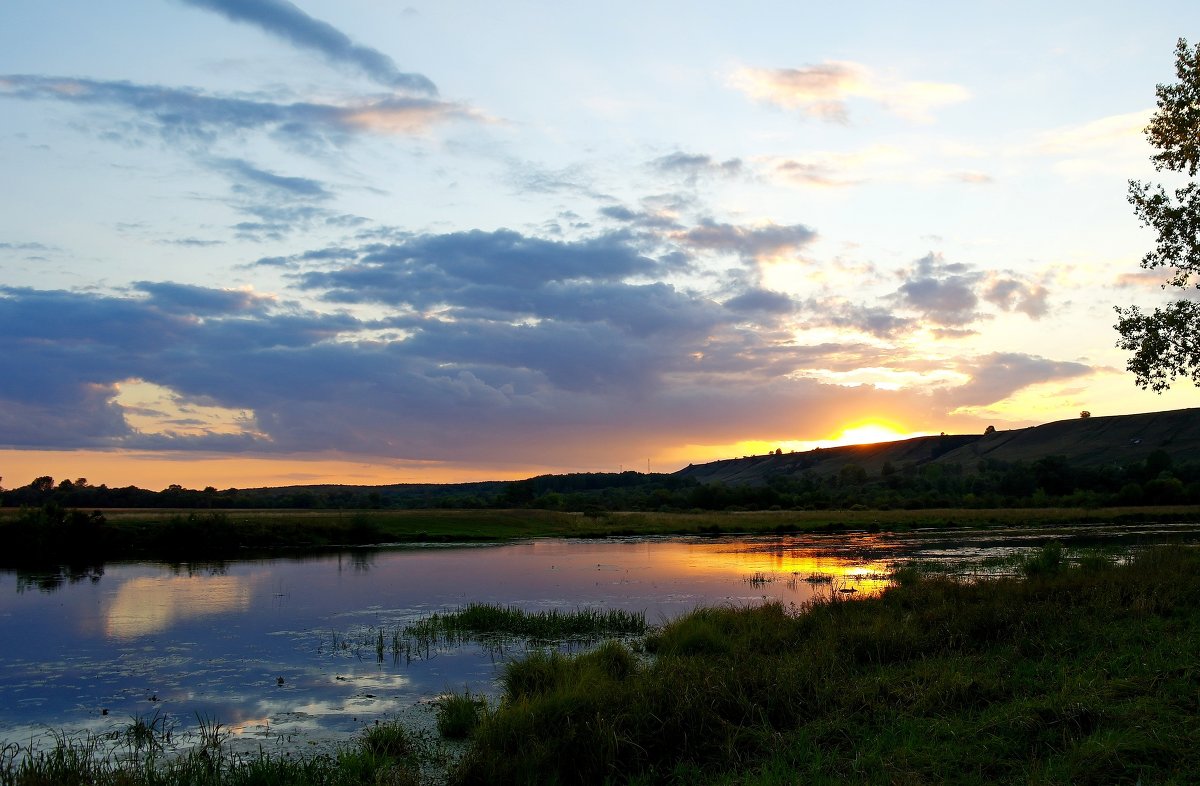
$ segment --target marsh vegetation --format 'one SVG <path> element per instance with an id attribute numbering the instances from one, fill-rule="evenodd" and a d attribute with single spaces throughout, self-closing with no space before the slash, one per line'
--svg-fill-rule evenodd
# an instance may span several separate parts
<path id="1" fill-rule="evenodd" d="M 853 783 L 1193 783 L 1200 778 L 1200 674 L 1194 657 L 1200 642 L 1200 551 L 1189 548 L 1154 548 L 1120 561 L 1094 551 L 1072 560 L 1054 543 L 1010 560 L 1014 575 L 968 581 L 911 567 L 896 574 L 893 586 L 878 596 L 848 600 L 832 589 L 805 604 L 699 608 L 629 643 L 609 640 L 580 655 L 537 649 L 504 665 L 496 701 L 450 692 L 438 700 L 438 725 L 444 736 L 467 739 L 457 755 L 448 755 L 443 744 L 389 724 L 371 728 L 355 745 L 335 755 L 296 760 L 266 756 L 239 758 L 213 751 L 210 744 L 169 761 L 143 745 L 140 756 L 100 761 L 69 738 L 48 749 L 11 754 L 0 777 L 2 784 L 67 783 L 408 783 L 433 778 L 453 783 L 707 783 L 730 784 Z"/>

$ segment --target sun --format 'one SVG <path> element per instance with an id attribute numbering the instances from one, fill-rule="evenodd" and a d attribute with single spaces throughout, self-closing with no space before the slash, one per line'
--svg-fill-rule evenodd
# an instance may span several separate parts
<path id="1" fill-rule="evenodd" d="M 923 435 L 923 433 L 910 432 L 897 424 L 882 420 L 873 419 L 844 427 L 840 434 L 827 441 L 822 441 L 823 445 L 830 447 L 844 445 L 869 444 L 902 440 Z"/>

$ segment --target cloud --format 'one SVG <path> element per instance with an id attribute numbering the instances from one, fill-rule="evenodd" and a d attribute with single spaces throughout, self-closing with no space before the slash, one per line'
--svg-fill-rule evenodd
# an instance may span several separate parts
<path id="1" fill-rule="evenodd" d="M 52 249 L 42 243 L 32 242 L 0 242 L 0 250 L 11 251 L 48 251 Z"/>
<path id="2" fill-rule="evenodd" d="M 1018 353 L 993 353 L 959 365 L 959 371 L 970 375 L 970 381 L 947 392 L 950 405 L 960 407 L 985 406 L 1004 400 L 1018 391 L 1031 385 L 1086 375 L 1094 371 L 1091 367 L 1080 363 L 1051 360 L 1040 356 Z"/>
<path id="3" fill-rule="evenodd" d="M 855 303 L 839 298 L 821 299 L 809 299 L 802 304 L 801 309 L 806 324 L 813 327 L 828 326 L 859 331 L 883 339 L 890 339 L 919 328 L 919 322 L 915 319 L 897 314 L 894 309 L 882 306 Z"/>
<path id="4" fill-rule="evenodd" d="M 218 159 L 213 161 L 213 167 L 230 175 L 240 184 L 236 187 L 245 191 L 247 185 L 270 191 L 278 195 L 304 199 L 321 200 L 330 199 L 332 195 L 324 185 L 318 181 L 308 178 L 281 175 L 260 169 L 241 159 Z"/>
<path id="5" fill-rule="evenodd" d="M 807 187 L 846 187 L 877 180 L 911 180 L 915 177 L 903 167 L 914 159 L 911 154 L 895 146 L 878 144 L 850 152 L 814 151 L 799 157 L 761 157 L 755 160 L 756 165 L 772 180 L 788 185 Z"/>
<path id="6" fill-rule="evenodd" d="M 796 309 L 796 303 L 786 294 L 770 290 L 758 288 L 752 288 L 724 302 L 725 307 L 735 312 L 750 313 L 783 314 L 792 314 Z"/>
<path id="7" fill-rule="evenodd" d="M 1110 152 L 1117 148 L 1128 148 L 1131 144 L 1145 146 L 1144 131 L 1151 118 L 1152 110 L 1147 109 L 1135 112 L 1110 116 L 1076 125 L 1057 128 L 1039 134 L 1033 144 L 1033 151 L 1047 155 L 1068 155 L 1074 157 L 1084 153 L 1095 153 Z"/>
<path id="8" fill-rule="evenodd" d="M 1046 288 L 1040 285 L 1021 281 L 1011 277 L 997 276 L 990 279 L 984 289 L 982 297 L 1005 311 L 1016 311 L 1025 314 L 1033 319 L 1038 319 L 1048 313 L 1048 306 L 1047 302 L 1048 292 Z"/>
<path id="9" fill-rule="evenodd" d="M 632 244 L 630 235 L 614 233 L 568 242 L 529 237 L 510 230 L 487 232 L 477 230 L 449 234 L 412 236 L 396 243 L 368 245 L 356 261 L 329 271 L 311 271 L 299 277 L 302 288 L 326 290 L 331 298 L 348 302 L 408 303 L 419 309 L 460 300 L 464 293 L 488 293 L 494 289 L 506 292 L 533 290 L 552 282 L 589 281 L 615 281 L 635 275 L 652 276 L 664 271 L 659 262 L 641 254 Z"/>
<path id="10" fill-rule="evenodd" d="M 849 121 L 849 100 L 855 98 L 866 99 L 880 104 L 897 114 L 917 122 L 929 122 L 931 109 L 968 99 L 971 95 L 963 86 L 947 83 L 900 81 L 879 76 L 863 65 L 851 62 L 827 61 L 821 64 L 794 68 L 769 69 L 744 67 L 737 70 L 730 76 L 730 83 L 752 98 L 787 109 L 797 110 L 811 117 L 831 122 L 845 123 Z"/>
<path id="11" fill-rule="evenodd" d="M 153 282 L 143 281 L 134 283 L 134 288 L 148 295 L 148 302 L 164 310 L 203 316 L 219 314 L 240 314 L 250 312 L 261 312 L 275 299 L 271 296 L 259 295 L 247 290 L 235 290 L 217 289 L 167 282 Z"/>
<path id="12" fill-rule="evenodd" d="M 420 134 L 437 124 L 456 120 L 483 121 L 482 115 L 464 106 L 428 98 L 390 96 L 360 99 L 342 104 L 306 102 L 283 103 L 207 94 L 196 89 L 137 84 L 125 81 L 108 81 L 28 75 L 0 75 L 0 97 L 30 100 L 54 100 L 77 104 L 120 107 L 148 120 L 162 137 L 173 142 L 212 143 L 218 135 L 253 130 L 265 130 L 282 139 L 297 142 L 335 142 L 357 134 Z"/>
<path id="13" fill-rule="evenodd" d="M 366 220 L 355 216 L 338 214 L 321 205 L 333 198 L 334 194 L 321 182 L 310 178 L 282 175 L 258 168 L 241 159 L 207 159 L 203 163 L 232 180 L 232 195 L 226 202 L 232 209 L 251 219 L 234 224 L 233 228 L 239 238 L 254 241 L 281 240 L 291 232 L 318 224 L 337 227 L 352 226 Z"/>
<path id="14" fill-rule="evenodd" d="M 742 174 L 744 170 L 742 159 L 735 158 L 719 161 L 707 155 L 677 152 L 651 160 L 650 165 L 652 169 L 661 173 L 679 176 L 687 183 L 693 185 L 702 177 L 734 177 Z"/>
<path id="15" fill-rule="evenodd" d="M 331 62 L 356 68 L 378 83 L 391 88 L 436 96 L 437 89 L 433 82 L 423 75 L 401 72 L 391 58 L 375 49 L 354 43 L 348 36 L 328 23 L 314 18 L 286 0 L 182 0 L 187 4 L 218 13 L 233 21 L 251 24 L 300 48 L 318 52 Z"/>
<path id="16" fill-rule="evenodd" d="M 761 259 L 796 252 L 816 238 L 816 232 L 803 224 L 783 225 L 769 224 L 753 227 L 747 227 L 717 222 L 707 218 L 693 228 L 674 236 L 678 241 L 691 248 L 713 251 L 735 253 L 747 259 Z"/>
<path id="17" fill-rule="evenodd" d="M 835 364 L 854 349 L 837 345 L 783 346 L 774 332 L 738 328 L 739 317 L 717 302 L 664 285 L 553 280 L 532 300 L 538 320 L 513 319 L 514 307 L 491 314 L 465 303 L 456 314 L 405 314 L 367 323 L 347 315 L 297 311 L 253 294 L 143 281 L 136 297 L 9 288 L 0 290 L 0 353 L 23 373 L 0 378 L 0 413 L 5 444 L 23 447 L 79 447 L 276 452 L 336 450 L 371 455 L 439 460 L 540 461 L 587 460 L 649 449 L 660 440 L 687 441 L 698 422 L 715 423 L 714 432 L 795 427 L 783 411 L 795 414 L 806 400 L 810 409 L 826 409 L 823 386 L 785 377 L 804 363 Z M 246 413 L 233 422 L 179 427 L 186 411 L 156 415 L 161 430 L 148 434 L 130 424 L 146 422 L 145 405 L 130 400 L 126 409 L 121 388 L 130 380 L 144 381 L 167 399 L 221 412 Z M 391 338 L 380 333 L 389 322 L 397 326 Z"/>
<path id="18" fill-rule="evenodd" d="M 894 300 L 898 305 L 918 312 L 927 320 L 941 327 L 959 328 L 976 320 L 980 316 L 976 309 L 979 300 L 974 291 L 975 286 L 983 277 L 965 265 L 957 263 L 946 263 L 940 254 L 931 253 L 917 261 L 914 267 L 906 272 L 906 280 L 895 293 Z"/>
<path id="19" fill-rule="evenodd" d="M 602 216 L 623 223 L 650 230 L 679 230 L 683 229 L 676 215 L 670 211 L 633 210 L 624 206 L 612 205 L 603 207 L 599 211 Z"/>

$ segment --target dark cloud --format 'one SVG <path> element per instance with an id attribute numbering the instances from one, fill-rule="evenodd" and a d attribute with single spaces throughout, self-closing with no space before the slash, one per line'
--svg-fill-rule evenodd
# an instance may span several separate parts
<path id="1" fill-rule="evenodd" d="M 1040 383 L 1072 378 L 1091 373 L 1094 369 L 1081 363 L 1050 360 L 1039 356 L 1017 353 L 993 353 L 963 364 L 959 370 L 971 375 L 969 382 L 948 392 L 951 406 L 985 406 L 1004 400 L 1023 388 Z"/>
<path id="2" fill-rule="evenodd" d="M 965 265 L 945 262 L 940 255 L 931 253 L 919 260 L 906 274 L 907 279 L 896 292 L 895 300 L 900 305 L 918 312 L 928 320 L 943 327 L 957 328 L 969 324 L 980 317 L 977 311 L 978 301 L 974 289 L 983 276 Z"/>
<path id="3" fill-rule="evenodd" d="M 1042 286 L 1007 277 L 997 277 L 989 282 L 982 293 L 983 298 L 1005 311 L 1016 311 L 1025 314 L 1033 319 L 1038 319 L 1048 313 L 1048 291 Z"/>
<path id="4" fill-rule="evenodd" d="M 716 222 L 706 218 L 693 228 L 678 235 L 679 241 L 692 248 L 733 253 L 748 259 L 754 259 L 786 253 L 794 253 L 815 239 L 816 232 L 804 225 L 769 225 L 757 227 L 747 227 Z"/>
<path id="5" fill-rule="evenodd" d="M 246 291 L 217 289 L 167 282 L 143 282 L 133 284 L 136 289 L 147 294 L 150 303 L 167 311 L 174 311 L 201 316 L 219 314 L 233 314 L 263 311 L 272 299 Z"/>
<path id="6" fill-rule="evenodd" d="M 277 452 L 335 450 L 392 457 L 458 460 L 562 461 L 611 451 L 646 450 L 659 440 L 688 441 L 698 422 L 745 431 L 794 426 L 799 401 L 827 394 L 819 384 L 785 379 L 810 363 L 828 369 L 859 361 L 878 349 L 836 345 L 798 346 L 774 320 L 789 308 L 787 297 L 764 290 L 745 289 L 725 303 L 651 279 L 662 263 L 639 252 L 633 239 L 618 233 L 569 242 L 548 241 L 502 231 L 397 237 L 357 248 L 333 247 L 260 263 L 295 265 L 298 279 L 313 295 L 388 306 L 391 312 L 365 321 L 345 313 L 321 314 L 248 293 L 164 282 L 140 282 L 133 297 L 7 288 L 0 291 L 0 352 L 19 373 L 0 378 L 0 411 L 15 422 L 3 431 L 5 443 L 27 447 L 72 446 Z M 181 411 L 160 416 L 158 433 L 141 433 L 128 424 L 117 393 L 125 380 L 143 380 L 170 390 Z M 228 433 L 173 435 L 171 422 L 186 419 L 188 401 L 249 414 Z M 679 411 L 690 411 L 703 420 L 683 424 Z M 793 418 L 767 411 L 770 406 L 782 406 Z"/>
<path id="7" fill-rule="evenodd" d="M 488 299 L 490 294 L 529 292 L 548 283 L 578 280 L 615 281 L 634 276 L 654 276 L 664 270 L 659 262 L 640 253 L 626 234 L 616 233 L 570 242 L 528 237 L 509 230 L 487 232 L 476 230 L 468 232 L 414 236 L 398 243 L 369 245 L 357 261 L 330 271 L 312 271 L 298 278 L 302 288 L 326 290 L 332 299 L 347 302 L 375 302 L 410 305 L 420 308 L 446 303 L 460 303 L 465 296 Z"/>
<path id="8" fill-rule="evenodd" d="M 636 211 L 623 206 L 614 205 L 601 208 L 599 212 L 607 218 L 643 229 L 654 230 L 678 230 L 684 228 L 671 213 L 657 213 L 646 210 Z"/>
<path id="9" fill-rule="evenodd" d="M 463 106 L 426 98 L 388 96 L 361 100 L 343 105 L 306 102 L 281 103 L 206 94 L 196 89 L 134 84 L 126 81 L 107 81 L 27 75 L 0 75 L 0 97 L 34 100 L 55 100 L 77 104 L 120 107 L 148 120 L 159 134 L 173 142 L 211 143 L 220 134 L 260 129 L 296 143 L 335 142 L 359 133 L 417 133 L 444 121 L 478 118 L 476 114 Z"/>
<path id="10" fill-rule="evenodd" d="M 725 307 L 735 312 L 748 313 L 789 314 L 796 310 L 796 304 L 787 294 L 759 288 L 752 288 L 724 302 Z"/>
<path id="11" fill-rule="evenodd" d="M 391 58 L 375 49 L 354 43 L 347 35 L 328 23 L 314 18 L 287 0 L 182 0 L 191 5 L 218 13 L 233 21 L 251 24 L 298 47 L 318 52 L 332 62 L 356 68 L 378 83 L 392 88 L 432 95 L 437 95 L 437 87 L 424 75 L 401 72 Z"/>
<path id="12" fill-rule="evenodd" d="M 918 322 L 914 319 L 898 315 L 893 309 L 880 306 L 865 305 L 835 298 L 821 299 L 811 299 L 805 302 L 801 309 L 806 323 L 815 326 L 829 326 L 856 330 L 884 339 L 889 339 L 911 331 L 918 327 Z"/>

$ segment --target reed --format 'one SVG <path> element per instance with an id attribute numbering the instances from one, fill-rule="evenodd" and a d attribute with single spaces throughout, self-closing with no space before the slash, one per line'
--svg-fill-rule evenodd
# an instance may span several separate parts
<path id="1" fill-rule="evenodd" d="M 577 609 L 568 611 L 556 609 L 530 612 L 518 607 L 479 603 L 472 603 L 456 611 L 433 614 L 406 627 L 406 634 L 416 638 L 457 640 L 482 636 L 507 636 L 538 642 L 596 639 L 612 636 L 636 636 L 645 634 L 647 627 L 644 612 L 632 612 L 620 609 Z"/>

